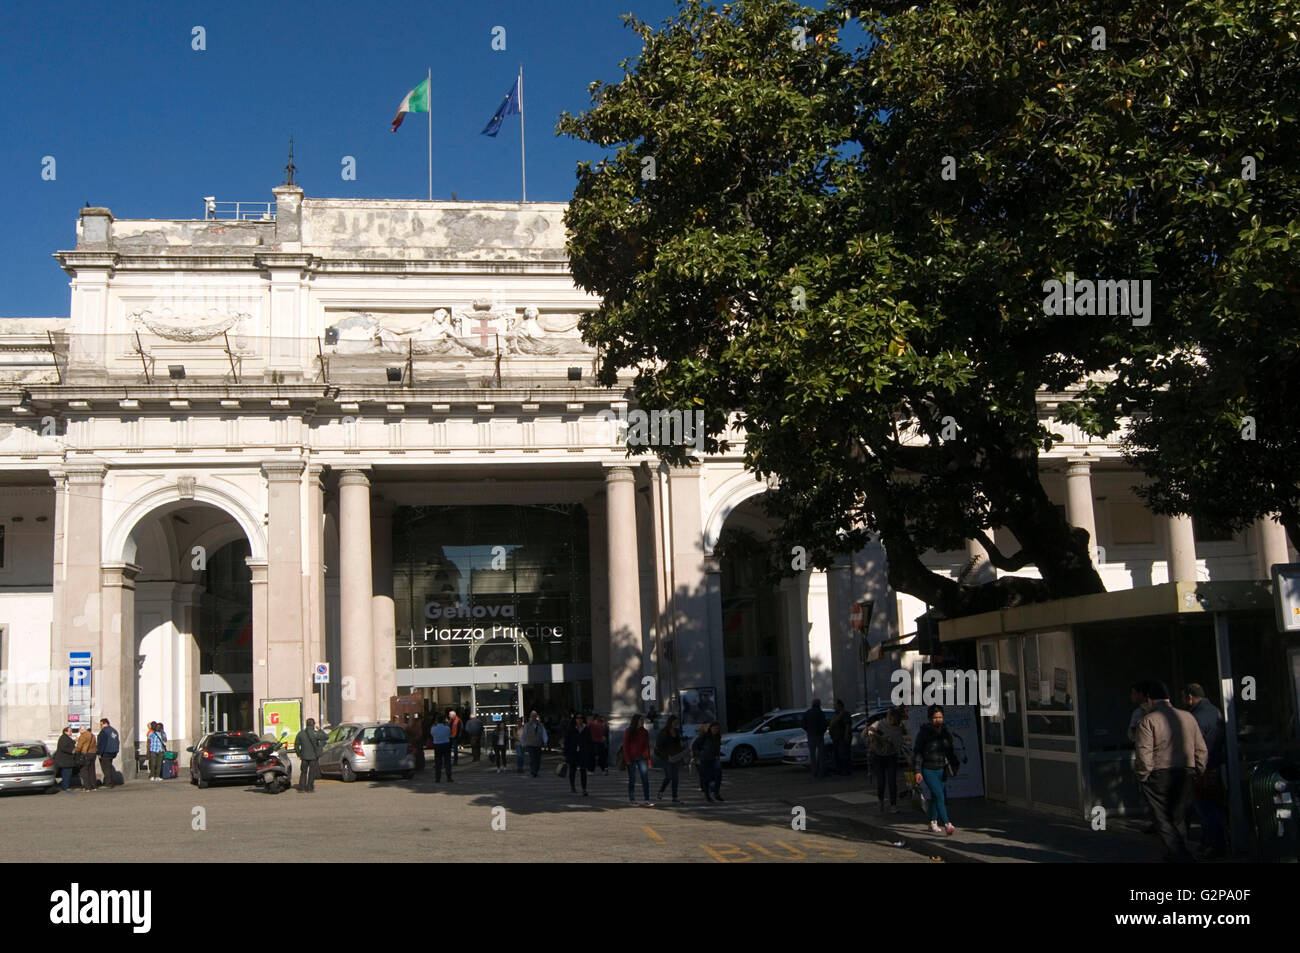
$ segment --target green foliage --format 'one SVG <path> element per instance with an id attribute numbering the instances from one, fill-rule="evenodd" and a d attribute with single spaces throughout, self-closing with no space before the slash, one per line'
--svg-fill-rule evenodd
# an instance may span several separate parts
<path id="1" fill-rule="evenodd" d="M 742 415 L 747 466 L 781 480 L 770 501 L 784 521 L 782 544 L 804 544 L 818 565 L 877 532 L 889 550 L 891 583 L 954 615 L 1021 601 L 1101 590 L 1084 534 L 1067 525 L 1042 489 L 1038 457 L 1060 441 L 1060 426 L 1040 411 L 1046 398 L 1062 421 L 1105 435 L 1137 408 L 1163 414 L 1156 395 L 1181 395 L 1188 427 L 1204 409 L 1226 418 L 1234 406 L 1184 390 L 1198 383 L 1191 355 L 1229 352 L 1234 333 L 1282 325 L 1294 339 L 1296 2 L 1197 0 L 1181 4 L 968 2 L 832 4 L 820 12 L 788 0 L 723 5 L 681 0 L 677 15 L 658 30 L 629 17 L 645 48 L 618 84 L 593 84 L 591 110 L 559 119 L 558 131 L 613 150 L 610 159 L 582 165 L 567 219 L 574 280 L 603 299 L 584 324 L 584 336 L 603 350 L 602 381 L 634 366 L 636 398 L 646 407 L 702 407 L 719 438 L 729 412 Z M 1045 315 L 1043 282 L 1069 272 L 1081 278 L 1151 279 L 1156 303 L 1149 326 L 1136 327 L 1128 316 Z M 994 525 L 1011 531 L 1021 551 L 989 555 L 1004 570 L 1036 565 L 1042 581 L 1007 577 L 984 587 L 965 587 L 924 569 L 923 551 L 954 549 Z M 847 4 L 869 32 L 864 48 L 844 49 L 836 32 Z M 1241 180 L 1242 156 L 1258 157 L 1259 179 Z M 1106 28 L 1106 49 L 1093 49 L 1093 25 Z M 941 174 L 950 155 L 956 178 Z M 1237 347 L 1236 368 L 1251 367 Z"/>

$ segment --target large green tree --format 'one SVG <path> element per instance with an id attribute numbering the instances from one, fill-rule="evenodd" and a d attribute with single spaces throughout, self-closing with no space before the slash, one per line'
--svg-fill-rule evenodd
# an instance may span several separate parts
<path id="1" fill-rule="evenodd" d="M 644 47 L 617 84 L 592 84 L 592 108 L 560 119 L 558 130 L 611 150 L 608 159 L 582 165 L 567 216 L 574 280 L 603 299 L 583 331 L 602 350 L 602 380 L 635 366 L 635 397 L 647 408 L 703 408 L 716 435 L 730 412 L 742 415 L 747 466 L 781 481 L 770 502 L 782 519 L 781 543 L 806 546 L 820 564 L 877 532 L 888 549 L 891 585 L 956 615 L 1023 601 L 1101 591 L 1084 532 L 1070 526 L 1042 488 L 1039 457 L 1061 439 L 1054 417 L 1102 434 L 1173 386 L 1167 355 L 1195 351 L 1210 326 L 1204 311 L 1232 285 L 1274 281 L 1278 255 L 1262 251 L 1295 216 L 1231 173 L 1245 153 L 1291 163 L 1275 152 L 1294 134 L 1295 4 L 1279 2 L 1096 3 L 945 2 L 850 5 L 868 39 L 854 49 L 840 42 L 841 4 L 818 11 L 787 0 L 712 5 L 683 0 L 675 17 L 657 29 L 628 16 Z M 1044 313 L 1045 280 L 1079 278 L 1153 282 L 1149 316 Z M 1034 565 L 1042 576 L 969 586 L 927 569 L 923 552 L 959 548 L 966 538 L 982 539 L 993 564 L 1008 571 Z M 1009 530 L 1019 548 L 1006 553 L 993 544 L 991 526 Z"/>

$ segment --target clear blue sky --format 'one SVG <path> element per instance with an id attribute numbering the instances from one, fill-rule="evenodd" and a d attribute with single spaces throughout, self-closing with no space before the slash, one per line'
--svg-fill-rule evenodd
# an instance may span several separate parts
<path id="1" fill-rule="evenodd" d="M 478 2 L 407 2 L 403 0 L 295 2 L 161 2 L 66 0 L 60 4 L 0 2 L 0 181 L 4 182 L 0 237 L 0 317 L 68 316 L 68 280 L 50 254 L 74 246 L 76 213 L 85 204 L 108 207 L 120 218 L 201 218 L 205 194 L 221 200 L 271 201 L 270 189 L 281 182 L 291 133 L 299 182 L 309 197 L 425 198 L 427 117 L 412 114 L 395 135 L 388 130 L 402 96 L 433 69 L 433 196 L 466 200 L 519 200 L 519 117 L 508 117 L 495 140 L 480 134 L 524 63 L 529 200 L 568 200 L 577 161 L 598 157 L 595 147 L 553 135 L 559 111 L 579 112 L 589 104 L 587 85 L 595 79 L 618 80 L 620 60 L 638 54 L 640 41 L 618 18 L 627 11 L 656 24 L 674 13 L 673 0 L 482 0 Z M 506 51 L 491 50 L 492 27 L 506 27 Z M 355 156 L 357 180 L 341 180 L 341 159 Z M 192 51 L 191 29 L 206 28 L 206 51 Z M 55 181 L 40 178 L 45 155 L 57 160 Z"/>

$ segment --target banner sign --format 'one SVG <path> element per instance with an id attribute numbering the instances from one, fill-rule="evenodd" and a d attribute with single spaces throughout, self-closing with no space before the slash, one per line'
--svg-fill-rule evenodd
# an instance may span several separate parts
<path id="1" fill-rule="evenodd" d="M 90 651 L 69 652 L 69 691 L 67 711 L 68 724 L 77 729 L 91 726 L 92 657 Z"/>
<path id="2" fill-rule="evenodd" d="M 261 707 L 259 735 L 264 739 L 273 739 L 283 742 L 288 750 L 292 750 L 297 735 L 302 729 L 302 699 L 265 700 Z"/>

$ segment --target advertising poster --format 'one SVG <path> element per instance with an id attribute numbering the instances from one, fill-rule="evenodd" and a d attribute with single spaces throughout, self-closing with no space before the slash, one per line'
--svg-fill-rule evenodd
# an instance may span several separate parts
<path id="1" fill-rule="evenodd" d="M 683 735 L 690 738 L 694 737 L 694 731 L 686 732 L 686 726 L 696 726 L 717 720 L 716 690 L 713 686 L 681 690 L 679 697 Z"/>
<path id="2" fill-rule="evenodd" d="M 961 763 L 957 776 L 947 781 L 946 796 L 952 798 L 982 797 L 984 793 L 982 765 L 979 742 L 978 706 L 944 706 L 944 718 L 945 724 L 954 737 L 954 749 Z M 916 739 L 921 728 L 926 722 L 926 706 L 914 705 L 908 707 L 909 721 L 908 728 L 912 741 Z"/>
<path id="3" fill-rule="evenodd" d="M 294 740 L 302 727 L 302 699 L 288 699 L 286 700 L 267 700 L 262 704 L 259 736 L 264 739 L 273 738 L 284 743 L 287 749 L 292 751 Z"/>

